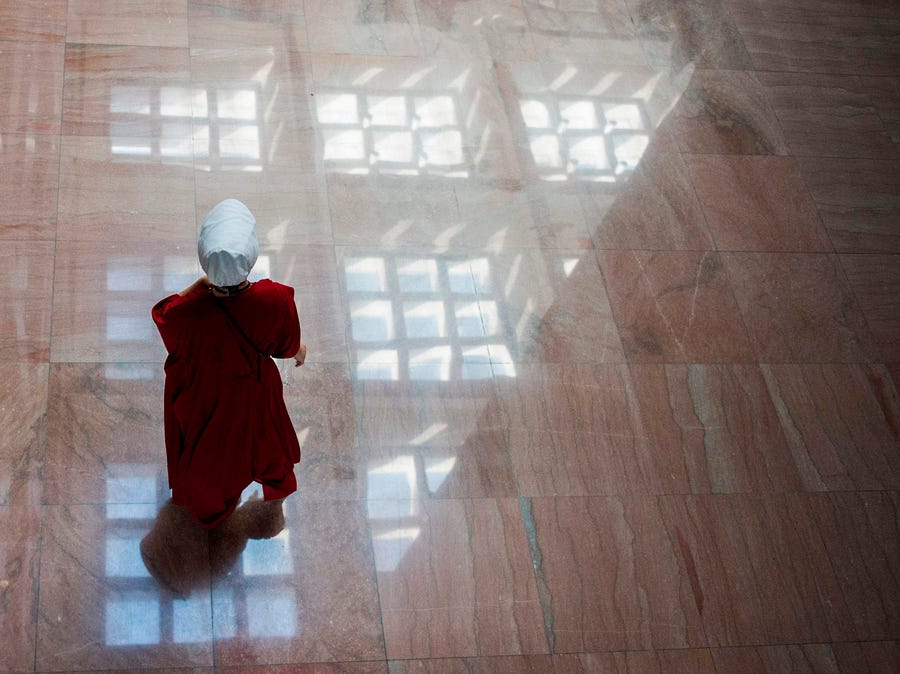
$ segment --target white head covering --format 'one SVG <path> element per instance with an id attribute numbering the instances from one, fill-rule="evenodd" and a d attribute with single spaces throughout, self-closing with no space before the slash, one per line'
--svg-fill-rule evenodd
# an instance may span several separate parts
<path id="1" fill-rule="evenodd" d="M 247 207 L 241 202 L 235 199 L 226 199 L 218 204 L 209 212 L 202 226 L 198 242 L 198 253 L 201 266 L 212 284 L 219 286 L 233 286 L 242 283 L 248 276 L 258 257 L 259 250 L 255 227 L 256 221 Z"/>

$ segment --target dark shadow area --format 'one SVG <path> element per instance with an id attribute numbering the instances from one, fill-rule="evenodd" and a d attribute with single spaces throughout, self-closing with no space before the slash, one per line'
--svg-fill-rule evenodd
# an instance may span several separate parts
<path id="1" fill-rule="evenodd" d="M 184 508 L 169 501 L 160 510 L 151 530 L 140 543 L 141 557 L 149 573 L 163 589 L 182 599 L 189 597 L 196 588 L 208 587 L 211 580 L 225 576 L 235 564 L 246 547 L 248 540 L 272 538 L 283 530 L 285 525 L 282 500 L 270 501 L 251 499 L 238 508 L 224 523 L 207 532 Z"/>

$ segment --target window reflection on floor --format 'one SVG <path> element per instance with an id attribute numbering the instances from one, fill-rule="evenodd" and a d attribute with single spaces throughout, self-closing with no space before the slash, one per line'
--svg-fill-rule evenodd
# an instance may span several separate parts
<path id="1" fill-rule="evenodd" d="M 504 339 L 506 333 L 487 258 L 397 254 L 393 255 L 350 255 L 343 260 L 344 283 L 347 290 L 352 357 L 358 379 L 433 381 L 490 378 L 492 374 L 491 360 L 498 358 L 507 377 L 515 374 Z"/>

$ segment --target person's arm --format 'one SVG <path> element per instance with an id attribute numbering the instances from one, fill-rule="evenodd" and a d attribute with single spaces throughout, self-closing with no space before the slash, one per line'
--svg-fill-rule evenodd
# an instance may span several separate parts
<path id="1" fill-rule="evenodd" d="M 307 349 L 306 345 L 301 342 L 297 353 L 295 356 L 295 367 L 298 367 L 304 364 L 306 357 L 307 353 Z"/>

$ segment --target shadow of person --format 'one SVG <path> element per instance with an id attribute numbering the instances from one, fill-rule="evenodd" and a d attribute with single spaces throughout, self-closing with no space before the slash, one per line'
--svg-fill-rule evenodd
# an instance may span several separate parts
<path id="1" fill-rule="evenodd" d="M 246 547 L 248 539 L 274 538 L 284 527 L 283 500 L 267 501 L 254 498 L 243 504 L 222 524 L 207 531 L 184 508 L 169 501 L 161 508 L 151 530 L 140 542 L 141 557 L 149 573 L 160 586 L 177 597 L 185 599 L 196 589 L 209 586 L 211 580 L 226 575 Z"/>

